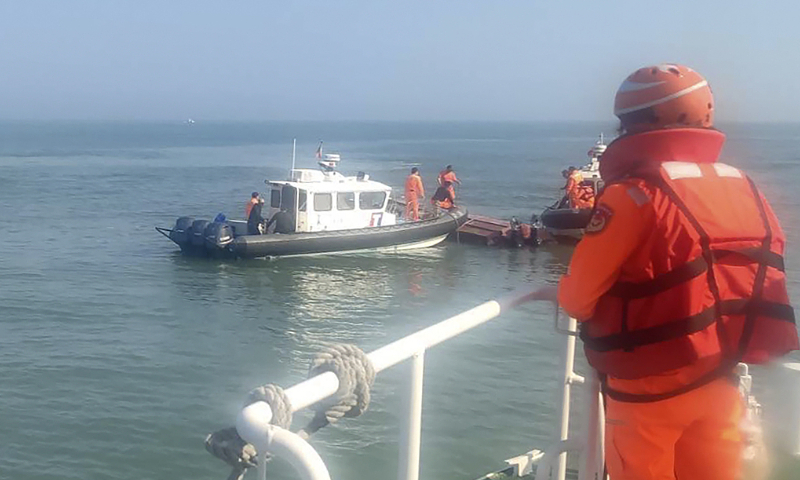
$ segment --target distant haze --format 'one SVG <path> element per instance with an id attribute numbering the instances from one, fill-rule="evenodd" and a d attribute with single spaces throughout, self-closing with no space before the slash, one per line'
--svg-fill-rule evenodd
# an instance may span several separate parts
<path id="1" fill-rule="evenodd" d="M 53 119 L 182 121 L 191 118 L 198 120 L 609 120 L 615 87 L 634 69 L 653 63 L 679 61 L 706 75 L 717 97 L 717 117 L 730 121 L 800 121 L 800 95 L 796 94 L 800 70 L 798 2 L 662 1 L 426 1 L 193 1 L 0 1 L 0 119 L 49 120 Z"/>

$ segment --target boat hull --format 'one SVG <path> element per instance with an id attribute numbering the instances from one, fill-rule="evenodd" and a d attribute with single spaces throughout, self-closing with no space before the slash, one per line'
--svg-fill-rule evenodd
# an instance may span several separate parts
<path id="1" fill-rule="evenodd" d="M 184 254 L 195 256 L 209 256 L 217 258 L 266 258 L 334 254 L 374 251 L 399 251 L 432 246 L 441 242 L 467 220 L 467 211 L 455 210 L 435 218 L 416 222 L 388 226 L 306 233 L 257 235 L 246 235 L 238 236 L 229 244 L 221 248 L 208 243 L 202 249 L 188 242 L 184 244 L 176 242 Z"/>
<path id="2" fill-rule="evenodd" d="M 358 229 L 294 234 L 247 235 L 235 238 L 231 248 L 236 257 L 251 258 L 311 255 L 376 250 L 402 250 L 414 248 L 421 248 L 437 244 L 466 221 L 467 215 L 465 211 L 455 211 L 430 220 L 389 226 Z"/>

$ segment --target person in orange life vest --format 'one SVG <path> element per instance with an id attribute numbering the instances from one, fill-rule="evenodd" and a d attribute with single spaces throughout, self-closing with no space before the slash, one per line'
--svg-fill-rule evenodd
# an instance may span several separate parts
<path id="1" fill-rule="evenodd" d="M 451 192 L 453 200 L 455 199 L 455 184 L 461 184 L 454 171 L 452 165 L 447 165 L 445 169 L 439 173 L 437 180 L 438 184 L 442 187 L 446 182 L 450 182 L 450 186 L 449 188 Z"/>
<path id="2" fill-rule="evenodd" d="M 559 283 L 557 298 L 563 309 L 580 321 L 587 361 L 602 375 L 606 404 L 606 462 L 611 479 L 701 479 L 732 480 L 741 474 L 742 440 L 739 429 L 744 407 L 732 375 L 738 362 L 763 363 L 798 349 L 798 338 L 783 267 L 784 233 L 767 201 L 744 171 L 717 161 L 726 136 L 713 128 L 714 100 L 706 79 L 687 67 L 669 64 L 642 68 L 622 82 L 615 99 L 615 113 L 620 119 L 623 134 L 608 146 L 599 167 L 606 184 L 583 238 L 575 249 L 567 275 Z M 541 289 L 534 298 L 552 297 L 552 289 Z"/>
<path id="3" fill-rule="evenodd" d="M 250 200 L 247 203 L 245 209 L 245 218 L 248 219 L 253 206 L 259 203 L 259 193 L 257 192 L 252 192 Z"/>
<path id="4" fill-rule="evenodd" d="M 411 170 L 411 174 L 407 177 L 405 184 L 405 195 L 406 205 L 405 216 L 406 220 L 411 220 L 415 221 L 419 220 L 419 200 L 424 199 L 425 194 L 422 180 L 417 167 L 413 167 Z"/>
<path id="5" fill-rule="evenodd" d="M 431 198 L 431 203 L 439 208 L 447 210 L 455 208 L 454 198 L 452 190 L 452 186 L 449 181 L 444 181 L 444 183 L 439 187 Z"/>
<path id="6" fill-rule="evenodd" d="M 589 186 L 582 185 L 584 180 L 581 171 L 572 166 L 561 173 L 567 178 L 567 182 L 564 188 L 571 208 L 576 208 L 580 209 L 589 208 L 593 208 L 595 199 L 593 189 Z"/>

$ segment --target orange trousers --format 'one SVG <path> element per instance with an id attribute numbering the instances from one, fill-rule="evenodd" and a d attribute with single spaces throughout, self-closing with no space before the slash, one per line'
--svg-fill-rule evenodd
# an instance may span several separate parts
<path id="1" fill-rule="evenodd" d="M 415 221 L 419 220 L 419 205 L 418 200 L 416 196 L 412 197 L 407 197 L 406 203 L 405 216 L 406 220 L 411 220 Z"/>
<path id="2" fill-rule="evenodd" d="M 743 417 L 744 407 L 736 385 L 730 379 L 722 378 L 678 397 L 650 403 L 634 403 L 620 402 L 607 398 L 606 409 L 606 462 L 611 480 L 733 480 L 739 478 L 741 468 L 742 442 L 740 427 Z"/>

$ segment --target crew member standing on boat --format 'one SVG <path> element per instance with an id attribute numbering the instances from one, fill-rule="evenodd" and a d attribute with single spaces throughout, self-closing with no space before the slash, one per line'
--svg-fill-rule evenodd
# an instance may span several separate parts
<path id="1" fill-rule="evenodd" d="M 681 65 L 659 65 L 638 70 L 623 82 L 615 98 L 615 110 L 624 134 L 608 146 L 599 167 L 606 186 L 584 235 L 574 252 L 568 273 L 560 281 L 557 300 L 568 313 L 582 322 L 581 334 L 589 363 L 601 373 L 606 401 L 606 463 L 612 480 L 699 479 L 732 480 L 739 476 L 743 449 L 739 428 L 744 410 L 734 375 L 737 362 L 763 363 L 799 348 L 793 310 L 789 303 L 783 266 L 784 234 L 767 201 L 743 171 L 717 161 L 725 136 L 713 128 L 713 97 L 705 78 Z"/>
<path id="2" fill-rule="evenodd" d="M 260 228 L 264 221 L 262 214 L 263 199 L 258 198 L 256 203 L 252 206 L 248 216 L 247 225 L 248 235 L 258 235 L 262 234 L 261 228 Z"/>
<path id="3" fill-rule="evenodd" d="M 245 210 L 245 219 L 249 219 L 250 214 L 253 207 L 259 203 L 259 193 L 257 192 L 252 192 L 250 200 L 247 203 Z"/>
<path id="4" fill-rule="evenodd" d="M 449 182 L 449 188 L 453 201 L 455 198 L 455 184 L 461 184 L 454 171 L 452 165 L 447 165 L 444 170 L 440 172 L 437 181 L 440 186 L 444 186 L 446 182 Z"/>
<path id="5" fill-rule="evenodd" d="M 407 177 L 405 185 L 405 197 L 406 205 L 405 216 L 406 220 L 419 221 L 419 201 L 425 198 L 423 183 L 417 167 L 413 167 L 411 170 L 411 174 Z"/>

